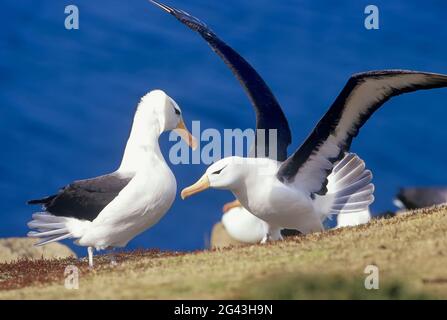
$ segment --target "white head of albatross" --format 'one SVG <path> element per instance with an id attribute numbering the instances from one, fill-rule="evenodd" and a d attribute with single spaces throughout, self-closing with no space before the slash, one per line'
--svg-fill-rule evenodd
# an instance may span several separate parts
<path id="1" fill-rule="evenodd" d="M 170 130 L 178 130 L 180 134 L 190 146 L 195 147 L 196 141 L 186 130 L 180 108 L 174 100 L 161 90 L 155 90 L 145 95 L 139 103 L 120 167 L 115 172 L 94 178 L 74 181 L 55 194 L 42 199 L 32 200 L 27 203 L 42 205 L 44 211 L 33 214 L 33 220 L 28 223 L 29 228 L 34 230 L 28 233 L 28 237 L 41 238 L 37 245 L 42 245 L 69 238 L 74 238 L 76 244 L 88 247 L 89 263 L 93 267 L 93 248 L 100 249 L 123 247 L 136 236 L 158 222 L 171 206 L 174 201 L 177 187 L 175 178 L 160 151 L 158 140 L 161 133 Z"/>
<path id="2" fill-rule="evenodd" d="M 245 158 L 236 156 L 232 156 L 220 160 L 208 167 L 204 175 L 194 184 L 182 190 L 181 197 L 185 199 L 197 193 L 209 188 L 230 190 L 234 193 L 243 192 L 246 188 L 248 184 L 257 184 L 260 179 L 264 181 L 276 173 L 279 163 L 273 160 L 265 158 Z"/>
<path id="3" fill-rule="evenodd" d="M 158 139 L 161 134 L 166 131 L 175 130 L 188 145 L 194 149 L 197 147 L 197 141 L 187 130 L 183 119 L 181 110 L 177 103 L 162 90 L 153 90 L 142 97 L 135 113 L 133 124 L 120 167 L 118 171 L 125 172 L 133 172 L 146 160 L 142 154 L 151 151 L 161 155 L 158 144 Z"/>

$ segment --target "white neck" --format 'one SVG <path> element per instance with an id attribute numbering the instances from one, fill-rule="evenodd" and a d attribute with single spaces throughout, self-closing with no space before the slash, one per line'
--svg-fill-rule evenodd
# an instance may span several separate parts
<path id="1" fill-rule="evenodd" d="M 157 159 L 164 162 L 165 161 L 160 149 L 158 140 L 161 133 L 160 124 L 155 115 L 151 118 L 153 119 L 148 126 L 147 119 L 137 112 L 134 119 L 134 120 L 129 138 L 127 142 L 121 164 L 118 171 L 123 172 L 136 172 L 141 166 L 149 164 L 150 159 Z"/>

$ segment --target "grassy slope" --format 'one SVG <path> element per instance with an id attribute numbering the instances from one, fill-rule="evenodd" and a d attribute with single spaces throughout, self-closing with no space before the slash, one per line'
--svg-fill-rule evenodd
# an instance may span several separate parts
<path id="1" fill-rule="evenodd" d="M 367 225 L 300 237 L 267 245 L 257 245 L 218 251 L 207 251 L 184 254 L 145 252 L 119 255 L 119 266 L 112 267 L 102 258 L 94 271 L 89 271 L 85 261 L 79 262 L 74 259 L 46 261 L 21 261 L 14 264 L 0 266 L 0 299 L 11 298 L 157 298 L 345 298 L 447 298 L 447 207 L 417 211 L 410 215 L 373 221 Z M 80 290 L 68 290 L 64 288 L 63 274 L 64 266 L 75 262 L 80 268 Z M 365 265 L 376 264 L 380 269 L 380 290 L 365 290 L 363 286 Z"/>

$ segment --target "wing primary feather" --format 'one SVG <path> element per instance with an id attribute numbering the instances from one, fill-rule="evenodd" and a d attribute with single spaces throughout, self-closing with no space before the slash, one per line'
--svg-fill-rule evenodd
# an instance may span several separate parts
<path id="1" fill-rule="evenodd" d="M 327 178 L 333 167 L 340 159 L 340 155 L 349 151 L 353 138 L 357 136 L 360 129 L 373 114 L 392 97 L 419 90 L 447 87 L 447 75 L 404 70 L 382 70 L 356 74 L 351 77 L 332 105 L 305 141 L 281 166 L 277 174 L 278 179 L 283 182 L 292 182 L 299 176 L 305 180 L 310 193 L 317 193 L 321 190 L 326 190 Z M 326 164 L 323 168 L 320 164 L 324 158 L 331 164 L 329 171 Z"/>
<path id="2" fill-rule="evenodd" d="M 270 130 L 277 129 L 277 135 L 276 148 L 269 148 L 273 142 L 269 141 L 269 134 L 265 134 L 265 138 L 262 142 L 258 140 L 256 134 L 254 146 L 250 152 L 250 156 L 263 157 L 267 156 L 279 161 L 284 161 L 287 157 L 287 148 L 291 141 L 291 134 L 288 122 L 276 98 L 266 83 L 254 68 L 241 56 L 232 48 L 223 41 L 202 21 L 186 12 L 153 0 L 150 0 L 150 2 L 169 13 L 192 30 L 199 33 L 211 47 L 214 52 L 221 58 L 230 69 L 242 86 L 255 110 L 256 118 L 256 129 L 264 129 L 266 133 Z M 276 150 L 276 154 L 270 154 L 269 150 Z"/>

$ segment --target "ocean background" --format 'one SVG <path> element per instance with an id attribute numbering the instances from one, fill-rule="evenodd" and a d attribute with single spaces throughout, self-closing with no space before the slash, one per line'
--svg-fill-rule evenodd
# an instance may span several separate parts
<path id="1" fill-rule="evenodd" d="M 0 237 L 26 236 L 26 224 L 35 208 L 26 205 L 26 200 L 51 194 L 73 180 L 92 177 L 113 171 L 119 164 L 128 135 L 135 107 L 141 96 L 152 89 L 161 88 L 176 100 L 183 110 L 185 121 L 201 120 L 201 128 L 253 128 L 254 113 L 242 89 L 229 70 L 200 37 L 145 0 L 122 1 L 116 0 L 22 1 L 2 0 L 0 39 L 0 131 L 1 143 L 0 170 Z M 332 102 L 352 73 L 375 69 L 398 68 L 447 73 L 447 4 L 446 0 L 404 1 L 373 1 L 380 8 L 380 30 L 365 30 L 363 9 L 372 1 L 310 1 L 287 0 L 228 1 L 171 0 L 167 3 L 181 8 L 204 20 L 216 33 L 249 61 L 268 83 L 283 107 L 293 131 L 293 143 L 288 152 L 297 148 Z M 374 175 L 376 200 L 371 209 L 376 213 L 395 209 L 391 201 L 400 186 L 439 186 L 447 184 L 446 145 L 447 88 L 410 94 L 392 99 L 365 125 L 351 148 L 365 160 Z M 212 225 L 220 219 L 222 204 L 232 199 L 231 193 L 213 190 L 202 193 L 185 201 L 178 197 L 170 211 L 158 224 L 133 240 L 128 248 L 156 248 L 174 250 L 193 250 L 205 247 Z M 171 165 L 180 189 L 195 181 L 205 171 L 206 165 Z M 80 13 L 80 30 L 66 30 L 64 8 L 70 4 L 78 5 Z M 166 159 L 171 144 L 166 133 L 160 140 Z M 79 254 L 86 252 L 68 242 Z"/>

